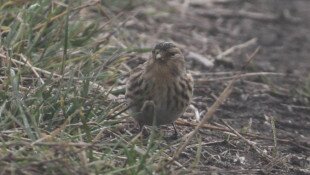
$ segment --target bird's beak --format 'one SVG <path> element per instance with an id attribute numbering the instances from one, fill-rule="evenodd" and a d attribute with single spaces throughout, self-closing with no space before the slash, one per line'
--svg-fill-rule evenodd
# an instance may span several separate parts
<path id="1" fill-rule="evenodd" d="M 162 55 L 159 53 L 158 52 L 155 56 L 155 60 L 156 59 L 158 60 L 162 58 Z"/>

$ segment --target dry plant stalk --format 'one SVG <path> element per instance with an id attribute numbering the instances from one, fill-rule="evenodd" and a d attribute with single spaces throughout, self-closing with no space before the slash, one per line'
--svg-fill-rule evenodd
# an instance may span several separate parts
<path id="1" fill-rule="evenodd" d="M 262 157 L 269 161 L 273 160 L 272 159 L 271 157 L 258 148 L 255 144 L 244 137 L 237 131 L 229 125 L 224 120 L 220 120 L 224 123 L 224 125 L 227 127 L 235 134 L 241 139 L 247 143 L 249 145 Z"/>
<path id="2" fill-rule="evenodd" d="M 249 78 L 247 77 L 264 76 L 285 76 L 287 75 L 283 73 L 267 72 L 253 72 L 251 73 L 247 73 L 236 75 L 231 76 L 227 77 L 216 78 L 210 79 L 198 79 L 194 82 L 197 82 L 199 84 L 203 84 L 208 82 L 221 81 L 229 80 L 233 79 L 237 77 L 238 79 Z"/>
<path id="3" fill-rule="evenodd" d="M 22 58 L 30 68 L 38 79 L 39 79 L 42 85 L 45 84 L 43 79 L 42 79 L 38 73 L 34 68 L 34 67 L 27 59 L 23 54 L 18 55 L 21 57 L 19 58 Z"/>

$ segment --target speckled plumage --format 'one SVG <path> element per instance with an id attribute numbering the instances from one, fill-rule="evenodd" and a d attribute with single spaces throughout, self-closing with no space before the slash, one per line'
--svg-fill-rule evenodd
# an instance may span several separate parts
<path id="1" fill-rule="evenodd" d="M 131 106 L 132 115 L 136 121 L 140 124 L 140 126 L 153 124 L 153 117 L 156 116 L 155 125 L 171 124 L 184 113 L 191 100 L 193 92 L 193 80 L 190 74 L 186 72 L 184 57 L 180 49 L 173 44 L 168 42 L 162 42 L 155 46 L 149 59 L 144 64 L 139 66 L 132 71 L 126 86 L 126 96 L 128 104 Z"/>

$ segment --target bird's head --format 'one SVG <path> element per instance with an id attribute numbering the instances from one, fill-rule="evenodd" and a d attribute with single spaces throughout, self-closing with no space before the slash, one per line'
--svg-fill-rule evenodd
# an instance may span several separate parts
<path id="1" fill-rule="evenodd" d="M 152 55 L 151 56 L 153 60 L 158 62 L 163 63 L 167 62 L 171 60 L 182 59 L 184 59 L 182 53 L 180 49 L 176 47 L 176 45 L 170 42 L 161 42 L 157 44 L 156 44 L 152 51 Z"/>
<path id="2" fill-rule="evenodd" d="M 152 53 L 149 60 L 149 66 L 154 67 L 156 67 L 163 70 L 163 71 L 167 70 L 173 74 L 177 74 L 183 72 L 185 69 L 185 62 L 184 57 L 180 49 L 174 44 L 170 42 L 161 42 L 157 44 L 156 44 L 152 51 Z"/>

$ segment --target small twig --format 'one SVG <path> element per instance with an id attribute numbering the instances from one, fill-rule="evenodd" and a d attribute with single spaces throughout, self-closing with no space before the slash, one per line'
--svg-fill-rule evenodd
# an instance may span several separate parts
<path id="1" fill-rule="evenodd" d="M 123 113 L 133 106 L 134 105 L 124 105 L 126 106 L 121 109 L 121 110 L 114 114 L 110 113 L 107 115 L 107 119 L 109 119 L 109 120 L 114 118 L 119 115 Z M 113 113 L 117 111 L 115 110 L 112 111 Z M 124 106 L 122 104 L 119 106 Z"/>
<path id="2" fill-rule="evenodd" d="M 274 156 L 274 158 L 277 154 L 277 140 L 276 133 L 275 120 L 273 116 L 270 117 L 271 123 L 273 134 L 274 148 L 274 154 L 273 152 Z"/>
<path id="3" fill-rule="evenodd" d="M 229 75 L 233 75 L 237 73 L 235 72 L 204 72 L 189 70 L 189 72 L 193 75 L 191 76 L 197 77 L 212 76 L 216 76 Z"/>
<path id="4" fill-rule="evenodd" d="M 206 142 L 205 144 L 205 142 L 201 144 L 201 146 L 205 146 L 216 145 L 222 144 L 226 142 L 226 140 L 221 140 L 219 141 Z M 194 144 L 192 145 L 188 145 L 187 149 L 188 148 L 192 148 L 197 147 L 198 144 Z"/>
<path id="5" fill-rule="evenodd" d="M 241 79 L 244 78 L 246 78 L 256 76 L 285 76 L 287 75 L 283 73 L 267 72 L 254 72 L 252 73 L 246 73 L 238 75 L 231 76 L 227 77 L 216 78 L 210 79 L 201 79 L 203 78 L 197 79 L 196 78 L 195 83 L 200 83 L 198 84 L 202 83 L 218 81 L 223 81 L 233 79 L 237 77 Z"/>
<path id="6" fill-rule="evenodd" d="M 30 66 L 30 68 L 36 76 L 38 78 L 39 78 L 40 81 L 42 85 L 45 84 L 43 80 L 40 76 L 36 70 L 36 68 L 35 70 L 33 65 L 32 67 L 32 65 L 23 54 L 18 55 L 21 56 L 19 57 L 23 59 L 23 61 L 25 61 L 28 66 L 29 68 Z"/>
<path id="7" fill-rule="evenodd" d="M 223 127 L 221 127 L 215 126 L 207 123 L 203 125 L 202 124 L 201 128 L 213 130 L 222 131 L 229 131 L 229 130 Z M 174 122 L 178 125 L 185 126 L 197 127 L 196 126 L 200 123 L 194 123 L 179 119 Z"/>
<path id="8" fill-rule="evenodd" d="M 100 4 L 100 0 L 93 0 L 95 1 L 90 1 L 90 3 L 87 3 L 85 4 L 72 9 L 73 10 L 80 10 L 88 7 L 95 6 L 99 4 Z"/>
<path id="9" fill-rule="evenodd" d="M 238 45 L 236 45 L 228 49 L 216 56 L 216 59 L 220 59 L 232 53 L 236 52 L 236 51 L 250 46 L 256 44 L 257 40 L 257 38 L 254 38 L 250 40 Z"/>
<path id="10" fill-rule="evenodd" d="M 221 119 L 221 120 L 226 127 L 227 127 L 235 134 L 241 139 L 247 143 L 249 145 L 262 157 L 268 160 L 268 161 L 272 161 L 272 157 L 271 157 L 258 148 L 255 144 L 244 137 L 237 131 L 229 125 L 225 121 Z"/>
<path id="11" fill-rule="evenodd" d="M 292 145 L 305 150 L 310 151 L 310 148 L 300 145 L 302 143 L 297 143 L 299 142 L 295 140 L 291 140 L 285 139 L 277 138 L 277 142 L 280 142 L 286 144 Z M 203 127 L 201 128 L 212 130 L 226 132 L 231 132 L 230 129 L 227 128 L 223 126 L 216 126 L 209 124 L 205 124 L 201 126 Z M 266 136 L 262 136 L 250 133 L 242 133 L 242 135 L 255 139 L 268 140 L 272 141 L 275 139 L 267 137 Z M 194 123 L 186 121 L 179 119 L 174 122 L 178 125 L 186 126 L 195 127 L 199 124 L 198 123 Z"/>
<path id="12" fill-rule="evenodd" d="M 186 167 L 185 167 L 179 162 L 175 160 L 174 161 L 172 156 L 171 158 L 168 154 L 164 153 L 164 154 L 166 157 L 168 161 L 173 161 L 173 163 L 184 170 L 187 170 Z"/>
<path id="13" fill-rule="evenodd" d="M 214 59 L 213 61 L 210 57 L 210 59 L 198 53 L 193 52 L 189 52 L 187 56 L 189 59 L 193 59 L 197 61 L 203 65 L 207 68 L 211 68 L 214 67 Z"/>
<path id="14" fill-rule="evenodd" d="M 284 163 L 288 161 L 286 160 L 292 155 L 287 155 L 282 157 L 276 158 L 274 158 L 273 161 L 270 162 L 262 168 L 263 172 L 266 174 L 270 174 L 270 172 L 272 169 L 274 167 L 280 164 L 280 166 L 281 164 L 284 169 L 284 167 L 286 168 L 290 168 L 292 167 L 288 167 L 286 163 Z"/>
<path id="15" fill-rule="evenodd" d="M 289 108 L 301 109 L 304 110 L 310 110 L 310 107 L 304 106 L 288 105 L 289 104 L 280 104 Z"/>
<path id="16" fill-rule="evenodd" d="M 49 72 L 49 71 L 44 70 L 33 66 L 32 68 L 37 71 L 45 74 L 54 76 L 58 78 L 61 78 L 62 76 L 58 74 Z M 25 64 L 25 63 L 12 58 L 13 59 L 10 59 L 12 62 L 20 65 L 25 65 L 23 66 L 29 67 L 29 65 Z"/>

